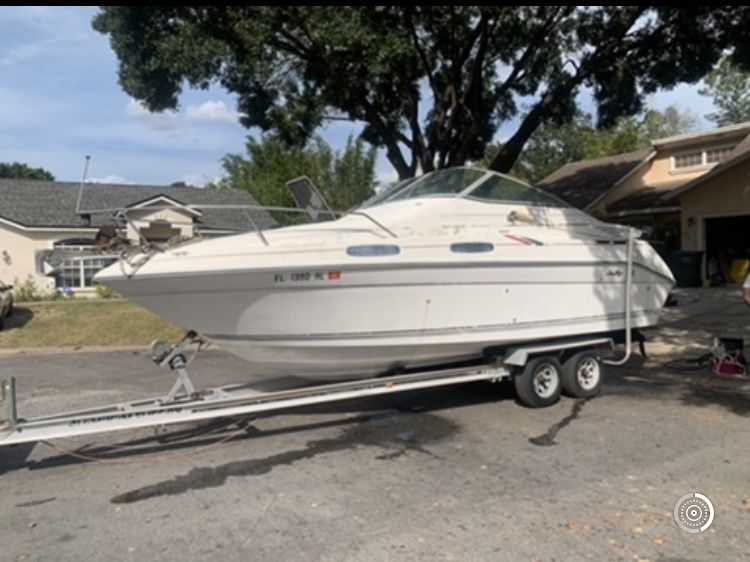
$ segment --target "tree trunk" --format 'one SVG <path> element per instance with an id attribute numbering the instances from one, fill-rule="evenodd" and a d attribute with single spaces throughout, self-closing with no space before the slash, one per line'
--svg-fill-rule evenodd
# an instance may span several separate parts
<path id="1" fill-rule="evenodd" d="M 527 141 L 541 123 L 543 118 L 545 105 L 539 104 L 530 112 L 521 124 L 516 132 L 502 147 L 493 159 L 489 166 L 489 169 L 503 173 L 508 173 L 516 162 Z"/>

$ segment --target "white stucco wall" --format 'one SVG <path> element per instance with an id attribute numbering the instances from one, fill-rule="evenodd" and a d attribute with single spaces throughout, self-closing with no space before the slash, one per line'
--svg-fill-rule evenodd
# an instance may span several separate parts
<path id="1" fill-rule="evenodd" d="M 36 271 L 36 255 L 39 250 L 52 249 L 55 241 L 71 238 L 93 238 L 97 231 L 96 228 L 86 228 L 61 230 L 49 229 L 26 229 L 4 221 L 0 221 L 0 280 L 6 283 L 21 283 L 30 277 L 42 291 L 47 292 L 54 290 L 54 279 Z"/>
<path id="2" fill-rule="evenodd" d="M 151 209 L 147 206 L 127 213 L 133 224 L 127 226 L 127 237 L 136 242 L 139 238 L 133 227 L 133 225 L 142 231 L 148 229 L 153 225 L 157 231 L 166 228 L 178 230 L 180 235 L 186 237 L 192 237 L 194 234 L 193 215 L 188 212 L 181 209 L 163 208 Z M 162 202 L 158 202 L 153 205 L 157 207 L 166 205 Z"/>

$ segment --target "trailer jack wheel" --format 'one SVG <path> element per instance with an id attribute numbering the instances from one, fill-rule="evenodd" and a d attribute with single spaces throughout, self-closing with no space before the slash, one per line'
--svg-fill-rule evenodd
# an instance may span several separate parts
<path id="1" fill-rule="evenodd" d="M 526 406 L 534 408 L 544 407 L 553 404 L 559 400 L 562 388 L 561 367 L 559 360 L 553 356 L 542 356 L 530 360 L 519 374 L 514 377 L 514 384 L 519 401 Z"/>

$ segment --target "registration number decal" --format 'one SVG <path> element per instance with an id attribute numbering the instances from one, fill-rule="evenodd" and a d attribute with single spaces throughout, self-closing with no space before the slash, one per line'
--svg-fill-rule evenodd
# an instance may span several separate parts
<path id="1" fill-rule="evenodd" d="M 337 281 L 341 279 L 341 271 L 330 271 L 326 272 L 318 271 L 313 272 L 307 271 L 297 272 L 274 273 L 273 279 L 274 283 L 293 283 L 317 281 Z"/>

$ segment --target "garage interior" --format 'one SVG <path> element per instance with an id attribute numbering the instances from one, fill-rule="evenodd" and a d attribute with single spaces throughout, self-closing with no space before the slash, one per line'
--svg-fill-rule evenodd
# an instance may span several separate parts
<path id="1" fill-rule="evenodd" d="M 750 215 L 709 218 L 704 219 L 705 245 L 705 268 L 706 278 L 713 284 L 728 282 L 742 282 L 748 271 L 748 260 L 750 256 Z"/>

